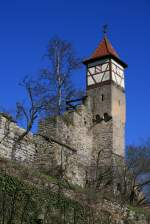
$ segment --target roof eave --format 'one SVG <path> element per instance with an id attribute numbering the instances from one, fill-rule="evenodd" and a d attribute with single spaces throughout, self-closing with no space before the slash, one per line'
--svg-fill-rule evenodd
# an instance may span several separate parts
<path id="1" fill-rule="evenodd" d="M 112 55 L 104 55 L 106 56 L 102 56 L 94 58 L 90 58 L 83 61 L 83 64 L 86 65 L 88 64 L 96 61 L 99 60 L 108 59 L 106 58 L 110 59 L 113 59 L 120 64 L 125 68 L 129 66 L 128 65 L 118 58 L 116 56 Z"/>

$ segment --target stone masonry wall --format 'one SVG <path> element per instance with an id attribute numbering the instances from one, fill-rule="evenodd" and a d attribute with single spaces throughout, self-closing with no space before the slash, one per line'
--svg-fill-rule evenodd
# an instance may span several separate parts
<path id="1" fill-rule="evenodd" d="M 61 146 L 59 146 L 57 157 L 57 162 L 62 160 L 65 171 L 65 174 L 71 182 L 81 184 L 79 185 L 84 185 L 85 181 L 86 173 L 87 169 L 90 165 L 91 161 L 93 141 L 93 136 L 91 130 L 92 123 L 92 119 L 91 115 L 87 110 L 86 105 L 81 105 L 74 111 L 69 111 L 65 113 L 61 116 L 58 116 L 54 118 L 49 118 L 40 122 L 39 127 L 39 134 L 42 134 L 48 137 L 53 137 L 57 139 L 61 142 L 63 142 L 71 147 L 76 150 L 75 154 Z M 62 152 L 61 154 L 60 156 L 60 152 Z"/>
<path id="2" fill-rule="evenodd" d="M 34 136 L 31 132 L 26 136 L 24 138 L 21 142 L 17 143 L 17 138 L 26 130 L 20 127 L 13 121 L 8 117 L 4 115 L 0 114 L 0 156 L 9 159 L 14 159 L 23 163 L 27 164 L 29 163 L 35 166 L 39 166 L 44 169 L 52 169 L 53 166 L 54 170 L 58 164 L 60 164 L 60 154 L 59 144 L 56 143 L 52 141 L 48 141 L 46 140 L 42 137 L 36 134 Z"/>
<path id="3" fill-rule="evenodd" d="M 76 113 L 72 112 L 67 115 L 65 113 L 63 117 L 56 117 L 57 121 L 54 119 L 45 123 L 40 124 L 42 127 L 42 131 L 34 135 L 30 133 L 26 136 L 24 138 L 20 143 L 16 144 L 18 138 L 25 130 L 21 128 L 14 122 L 10 120 L 6 117 L 0 114 L 0 156 L 9 159 L 14 159 L 21 162 L 26 163 L 24 164 L 31 163 L 35 166 L 48 173 L 51 175 L 59 175 L 58 173 L 60 168 L 63 168 L 63 172 L 67 179 L 71 181 L 72 183 L 84 185 L 85 167 L 89 165 L 88 160 L 91 144 L 90 132 L 86 141 L 86 134 L 88 129 L 85 126 L 85 116 L 83 119 L 82 109 L 80 107 Z M 41 136 L 40 137 L 40 133 L 51 138 L 48 140 Z M 68 148 L 72 148 L 78 152 L 75 152 Z M 83 141 L 83 144 L 80 143 Z"/>
<path id="4" fill-rule="evenodd" d="M 23 141 L 19 144 L 16 144 L 15 148 L 15 152 L 13 152 L 13 147 L 19 135 L 20 136 L 24 131 L 25 130 L 21 128 L 16 125 L 16 123 L 10 120 L 6 117 L 2 115 L 0 115 L 0 156 L 8 159 L 12 159 L 13 153 L 14 155 L 16 160 L 24 162 L 30 162 L 34 160 L 35 152 L 35 145 L 33 140 L 33 136 L 31 133 L 26 136 Z"/>

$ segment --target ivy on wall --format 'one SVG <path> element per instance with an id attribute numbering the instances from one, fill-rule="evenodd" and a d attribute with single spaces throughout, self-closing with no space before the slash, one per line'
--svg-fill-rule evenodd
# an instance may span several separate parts
<path id="1" fill-rule="evenodd" d="M 29 184 L 22 181 L 18 178 L 10 176 L 6 174 L 0 174 L 0 223 L 5 224 L 3 223 L 11 224 L 18 223 L 22 224 L 29 223 L 43 223 L 47 224 L 51 223 L 56 224 L 56 223 L 71 224 L 77 224 L 75 223 L 81 224 L 88 223 L 87 212 L 85 208 L 78 203 L 65 197 L 64 194 L 59 191 L 54 193 L 50 190 L 46 190 L 40 189 L 34 186 L 30 186 Z"/>

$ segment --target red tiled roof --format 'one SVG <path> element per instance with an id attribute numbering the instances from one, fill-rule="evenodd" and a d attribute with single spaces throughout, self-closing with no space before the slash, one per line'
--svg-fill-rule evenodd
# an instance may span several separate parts
<path id="1" fill-rule="evenodd" d="M 105 36 L 95 51 L 90 58 L 87 59 L 83 61 L 83 64 L 87 65 L 91 62 L 93 62 L 100 59 L 101 58 L 111 57 L 112 58 L 122 65 L 125 69 L 127 66 L 127 64 L 122 61 L 119 56 L 115 50 L 112 46 L 107 37 Z"/>
<path id="2" fill-rule="evenodd" d="M 102 41 L 101 41 L 99 45 L 95 51 L 92 55 L 90 59 L 95 59 L 101 57 L 112 55 L 119 59 L 120 59 L 118 54 L 116 52 L 107 38 L 108 37 L 104 37 Z"/>

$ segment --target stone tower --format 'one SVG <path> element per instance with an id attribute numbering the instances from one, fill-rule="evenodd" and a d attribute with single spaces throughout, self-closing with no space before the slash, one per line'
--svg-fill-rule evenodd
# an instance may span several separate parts
<path id="1" fill-rule="evenodd" d="M 93 150 L 92 154 L 94 160 L 98 153 L 104 152 L 105 156 L 106 157 L 110 158 L 110 153 L 115 155 L 124 156 L 125 125 L 125 116 L 126 110 L 125 95 L 124 74 L 124 70 L 127 66 L 120 58 L 105 35 L 103 39 L 91 57 L 83 62 L 86 66 L 87 70 L 87 84 L 88 108 L 91 113 L 93 117 L 93 125 L 92 129 L 93 137 Z"/>

